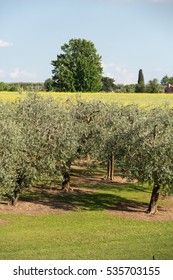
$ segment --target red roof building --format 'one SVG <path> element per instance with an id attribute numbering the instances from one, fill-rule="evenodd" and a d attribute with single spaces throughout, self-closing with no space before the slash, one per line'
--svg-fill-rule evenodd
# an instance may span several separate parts
<path id="1" fill-rule="evenodd" d="M 173 85 L 170 84 L 169 83 L 165 89 L 165 93 L 173 93 Z"/>

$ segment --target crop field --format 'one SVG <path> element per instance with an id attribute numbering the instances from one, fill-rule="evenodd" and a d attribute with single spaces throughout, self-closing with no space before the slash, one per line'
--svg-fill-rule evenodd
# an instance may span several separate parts
<path id="1" fill-rule="evenodd" d="M 137 104 L 142 107 L 152 106 L 150 107 L 163 106 L 167 105 L 172 106 L 173 104 L 173 94 L 157 94 L 141 93 L 143 94 L 135 93 L 108 93 L 102 92 L 98 93 L 80 93 L 60 92 L 39 92 L 39 94 L 47 98 L 47 97 L 51 97 L 58 101 L 58 102 L 62 102 L 62 103 L 69 99 L 74 102 L 77 99 L 92 101 L 93 100 L 99 100 L 103 102 L 109 103 L 115 103 L 119 105 L 122 105 Z M 17 92 L 0 92 L 0 99 L 4 102 L 9 102 L 9 101 L 13 102 L 19 99 L 21 99 L 25 98 L 26 94 L 25 92 L 21 93 L 21 94 Z"/>

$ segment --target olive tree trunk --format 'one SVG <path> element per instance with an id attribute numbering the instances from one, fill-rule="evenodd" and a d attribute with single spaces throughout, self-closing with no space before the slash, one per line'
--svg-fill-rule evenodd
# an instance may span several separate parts
<path id="1" fill-rule="evenodd" d="M 111 175 L 110 180 L 113 180 L 114 178 L 114 155 L 112 155 L 111 158 L 111 173 L 110 171 Z"/>
<path id="2" fill-rule="evenodd" d="M 159 193 L 160 187 L 159 185 L 154 185 L 150 201 L 149 206 L 147 210 L 147 213 L 151 214 L 155 214 L 157 211 L 157 205 L 159 197 Z"/>
<path id="3" fill-rule="evenodd" d="M 14 207 L 17 203 L 20 195 L 20 191 L 18 188 L 14 190 L 13 196 L 11 202 Z"/>
<path id="4" fill-rule="evenodd" d="M 19 172 L 18 177 L 16 181 L 16 186 L 14 190 L 13 195 L 11 202 L 14 207 L 17 203 L 19 199 L 21 189 L 22 183 L 24 179 L 24 174 L 20 174 Z"/>
<path id="5" fill-rule="evenodd" d="M 63 191 L 68 192 L 73 190 L 70 186 L 70 172 L 66 170 L 63 175 L 62 189 Z"/>
<path id="6" fill-rule="evenodd" d="M 111 172 L 111 163 L 110 158 L 107 162 L 107 174 L 106 179 L 110 180 L 111 175 L 109 174 L 111 174 L 110 170 Z"/>
<path id="7" fill-rule="evenodd" d="M 111 156 L 108 161 L 107 164 L 107 177 L 105 177 L 109 180 L 113 180 L 114 176 L 114 163 L 115 159 L 114 161 L 114 155 L 111 155 Z"/>

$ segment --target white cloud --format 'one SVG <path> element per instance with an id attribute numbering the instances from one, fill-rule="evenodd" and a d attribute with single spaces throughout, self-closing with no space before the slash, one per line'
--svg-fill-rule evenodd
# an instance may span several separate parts
<path id="1" fill-rule="evenodd" d="M 130 70 L 125 66 L 121 66 L 114 63 L 102 63 L 103 68 L 104 72 L 104 74 L 103 75 L 114 79 L 115 81 L 115 83 L 129 84 L 136 83 L 137 75 L 137 74 Z"/>
<path id="2" fill-rule="evenodd" d="M 9 76 L 14 79 L 23 79 L 27 78 L 30 79 L 34 79 L 36 78 L 36 74 L 35 73 L 31 73 L 24 70 L 20 70 L 19 68 L 15 68 L 14 71 L 11 72 Z"/>
<path id="3" fill-rule="evenodd" d="M 3 48 L 8 47 L 13 45 L 13 43 L 6 41 L 5 41 L 1 39 L 0 40 L 0 48 Z"/>
<path id="4" fill-rule="evenodd" d="M 115 63 L 102 63 L 102 67 L 106 69 L 107 68 L 114 67 L 115 65 Z"/>

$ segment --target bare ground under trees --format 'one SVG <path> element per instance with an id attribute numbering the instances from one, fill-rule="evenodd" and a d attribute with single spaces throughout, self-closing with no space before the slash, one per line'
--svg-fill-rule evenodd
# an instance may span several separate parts
<path id="1" fill-rule="evenodd" d="M 109 184 L 112 188 L 114 185 L 123 188 L 129 185 L 126 179 L 116 175 L 112 181 L 105 180 L 99 175 L 80 175 L 77 173 L 71 177 L 71 185 L 74 191 L 65 193 L 62 189 L 60 185 L 54 186 L 47 185 L 41 186 L 34 186 L 31 191 L 21 196 L 16 206 L 8 205 L 0 202 L 0 214 L 26 214 L 30 215 L 41 214 L 61 214 L 80 210 L 78 209 L 87 210 L 102 210 L 111 215 L 116 215 L 124 218 L 151 221 L 173 221 L 173 197 L 168 197 L 160 198 L 161 202 L 164 201 L 164 204 L 160 203 L 158 207 L 158 211 L 156 215 L 147 215 L 146 212 L 151 193 L 147 193 L 148 202 L 144 203 L 137 200 L 124 199 L 110 194 L 98 192 L 98 189 L 104 187 L 109 189 Z M 6 223 L 6 221 L 0 218 L 0 224 Z M 74 166 L 73 168 L 79 170 L 79 167 Z M 77 187 L 82 184 L 82 187 Z M 112 202 L 110 206 L 110 201 Z"/>

